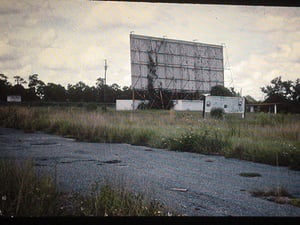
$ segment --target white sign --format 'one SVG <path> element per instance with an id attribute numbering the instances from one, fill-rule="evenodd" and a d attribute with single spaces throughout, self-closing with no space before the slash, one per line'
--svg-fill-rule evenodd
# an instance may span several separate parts
<path id="1" fill-rule="evenodd" d="M 17 95 L 9 95 L 11 96 L 7 96 L 7 102 L 21 102 L 21 96 Z"/>

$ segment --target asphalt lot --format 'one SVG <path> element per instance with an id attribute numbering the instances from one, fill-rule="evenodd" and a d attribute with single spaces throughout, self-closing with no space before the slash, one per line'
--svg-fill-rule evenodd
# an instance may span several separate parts
<path id="1" fill-rule="evenodd" d="M 41 132 L 29 133 L 14 129 L 0 128 L 0 158 L 9 159 L 32 159 L 38 172 L 55 175 L 57 185 L 61 190 L 88 193 L 95 182 L 102 184 L 109 182 L 124 186 L 130 190 L 143 193 L 152 199 L 156 199 L 172 209 L 189 216 L 300 216 L 300 208 L 285 204 L 280 204 L 251 196 L 249 191 L 257 189 L 266 189 L 278 187 L 283 187 L 296 197 L 300 197 L 300 172 L 291 170 L 284 167 L 278 167 L 233 159 L 227 159 L 223 157 L 171 151 L 146 147 L 123 144 L 90 143 L 76 142 L 75 140 L 47 134 Z M 243 177 L 238 174 L 251 172 L 260 173 L 261 177 Z"/>

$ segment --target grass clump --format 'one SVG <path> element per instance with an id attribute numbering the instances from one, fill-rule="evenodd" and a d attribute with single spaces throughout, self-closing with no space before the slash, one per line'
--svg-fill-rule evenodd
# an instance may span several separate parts
<path id="1" fill-rule="evenodd" d="M 0 163 L 0 202 L 0 216 L 8 217 L 13 216 L 31 217 L 52 216 L 159 216 L 170 215 L 162 204 L 156 201 L 149 201 L 141 194 L 135 194 L 123 188 L 115 188 L 111 185 L 106 184 L 100 188 L 95 184 L 90 194 L 84 196 L 77 193 L 70 193 L 60 192 L 57 188 L 52 178 L 49 176 L 38 177 L 35 173 L 33 162 L 29 161 L 23 162 L 1 160 Z"/>
<path id="2" fill-rule="evenodd" d="M 97 104 L 93 103 L 90 103 L 86 105 L 86 110 L 89 111 L 96 111 L 98 107 L 97 108 Z"/>
<path id="3" fill-rule="evenodd" d="M 223 119 L 225 112 L 223 108 L 212 108 L 210 114 L 211 117 L 217 119 Z"/>
<path id="4" fill-rule="evenodd" d="M 256 190 L 249 192 L 255 197 L 267 197 L 271 196 L 282 197 L 291 197 L 291 195 L 286 189 L 282 187 L 277 187 L 279 188 L 274 188 L 267 190 Z"/>
<path id="5" fill-rule="evenodd" d="M 105 185 L 100 188 L 100 192 L 97 192 L 97 188 L 94 187 L 90 195 L 81 200 L 80 210 L 82 215 L 89 216 L 146 216 L 159 216 L 166 215 L 165 209 L 163 205 L 156 201 L 146 202 L 144 196 L 141 194 L 134 194 L 125 190 L 124 188 L 113 188 L 109 185 Z"/>
<path id="6" fill-rule="evenodd" d="M 300 199 L 298 198 L 293 198 L 295 199 L 291 199 L 290 204 L 292 205 L 300 208 Z"/>
<path id="7" fill-rule="evenodd" d="M 251 195 L 255 197 L 259 197 L 269 201 L 272 201 L 281 204 L 290 204 L 297 207 L 300 207 L 300 199 L 293 196 L 283 187 L 277 187 L 279 188 L 274 188 L 267 190 L 258 190 L 250 191 Z"/>
<path id="8" fill-rule="evenodd" d="M 7 162 L 2 160 L 0 163 L 0 184 L 1 207 L 0 211 L 2 216 L 36 216 L 59 215 L 61 214 L 60 205 L 60 194 L 56 188 L 51 177 L 45 177 L 37 179 L 34 171 L 32 162 L 16 163 Z"/>

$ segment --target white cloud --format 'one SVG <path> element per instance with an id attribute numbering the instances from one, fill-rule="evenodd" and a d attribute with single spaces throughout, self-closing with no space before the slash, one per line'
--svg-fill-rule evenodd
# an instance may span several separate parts
<path id="1" fill-rule="evenodd" d="M 81 54 L 80 59 L 80 63 L 82 67 L 82 69 L 92 70 L 99 69 L 99 64 L 104 62 L 105 57 L 106 53 L 105 49 L 102 48 L 104 47 L 96 46 L 91 46 Z"/>
<path id="2" fill-rule="evenodd" d="M 250 55 L 250 57 L 242 61 L 238 64 L 233 66 L 232 69 L 234 75 L 235 85 L 240 88 L 242 88 L 245 92 L 258 99 L 262 99 L 262 93 L 259 88 L 262 87 L 270 83 L 272 79 L 278 76 L 282 76 L 282 80 L 295 80 L 298 74 L 294 74 L 300 69 L 300 62 L 295 63 L 294 61 L 290 60 L 291 48 L 287 45 L 282 47 L 280 52 L 267 54 L 263 55 Z"/>
<path id="3" fill-rule="evenodd" d="M 104 74 L 103 62 L 106 58 L 109 64 L 108 73 L 108 83 L 117 83 L 122 86 L 130 86 L 129 32 L 134 30 L 138 34 L 161 37 L 165 35 L 169 38 L 190 41 L 195 39 L 199 42 L 215 44 L 225 43 L 227 47 L 225 51 L 228 55 L 232 71 L 233 85 L 238 89 L 242 88 L 245 95 L 249 94 L 261 99 L 260 87 L 267 84 L 276 76 L 280 75 L 284 78 L 294 80 L 298 77 L 300 54 L 300 8 L 228 6 L 184 4 L 161 4 L 117 2 L 85 1 L 78 0 L 72 1 L 13 1 L 0 0 L 0 31 L 1 35 L 0 46 L 0 72 L 9 75 L 18 75 L 26 77 L 30 73 L 37 73 L 43 81 L 65 84 L 81 81 L 94 86 L 96 78 Z M 231 81 L 231 74 L 226 70 L 225 79 Z"/>
<path id="4" fill-rule="evenodd" d="M 134 27 L 144 26 L 149 23 L 152 23 L 157 20 L 158 12 L 158 6 L 154 4 L 145 3 L 133 4 L 135 3 L 117 2 L 89 2 L 87 7 L 91 10 L 83 17 L 82 25 L 83 29 L 89 29 L 93 30 L 100 29 L 104 29 L 108 30 L 113 29 L 124 26 L 136 26 Z"/>
<path id="5" fill-rule="evenodd" d="M 46 48 L 48 49 L 43 50 L 39 56 L 38 62 L 45 68 L 47 69 L 54 70 L 75 70 L 78 66 L 79 65 L 75 62 L 78 62 L 78 55 L 75 53 L 70 49 Z"/>

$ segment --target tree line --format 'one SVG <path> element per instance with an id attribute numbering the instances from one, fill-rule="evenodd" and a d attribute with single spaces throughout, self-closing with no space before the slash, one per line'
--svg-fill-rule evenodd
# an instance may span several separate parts
<path id="1" fill-rule="evenodd" d="M 122 88 L 117 84 L 108 85 L 104 84 L 104 78 L 97 78 L 95 86 L 90 86 L 81 81 L 75 84 L 68 84 L 66 88 L 60 84 L 50 83 L 45 84 L 42 80 L 39 79 L 38 74 L 34 74 L 29 76 L 27 81 L 23 78 L 19 76 L 14 76 L 15 84 L 11 84 L 7 79 L 9 79 L 4 74 L 0 74 L 0 101 L 6 101 L 8 95 L 18 95 L 22 96 L 22 101 L 36 101 L 59 102 L 64 102 L 68 101 L 73 102 L 96 102 L 113 103 L 117 99 L 131 99 L 132 95 L 132 91 L 129 87 L 125 86 Z M 28 83 L 27 88 L 24 86 Z"/>
<path id="2" fill-rule="evenodd" d="M 22 101 L 29 102 L 34 101 L 57 102 L 90 102 L 115 103 L 116 99 L 132 99 L 132 88 L 125 86 L 122 89 L 118 84 L 106 85 L 103 78 L 98 78 L 94 86 L 90 86 L 81 81 L 75 84 L 68 84 L 66 88 L 60 84 L 50 83 L 45 84 L 42 80 L 39 79 L 38 74 L 33 74 L 28 77 L 28 81 L 19 76 L 14 76 L 15 85 L 14 85 L 9 82 L 7 76 L 0 74 L 0 102 L 7 102 L 7 95 L 18 95 L 22 96 Z M 284 102 L 287 108 L 291 107 L 295 109 L 294 112 L 300 111 L 300 80 L 299 78 L 294 81 L 288 80 L 282 80 L 281 75 L 271 80 L 270 84 L 263 87 L 261 87 L 261 91 L 266 94 L 266 102 Z M 175 93 L 165 90 L 154 90 L 152 94 L 148 91 L 136 94 L 135 99 L 152 99 L 153 103 L 151 103 L 152 107 L 166 109 L 171 107 L 170 103 L 172 99 L 181 99 L 185 98 L 190 99 L 201 99 L 202 95 L 201 93 L 194 93 L 189 96 L 183 93 Z M 211 88 L 210 94 L 216 96 L 240 96 L 233 88 L 228 88 L 219 85 Z M 247 100 L 251 99 L 251 103 L 255 101 L 251 96 L 246 96 Z M 28 87 L 25 87 L 26 83 Z M 291 111 L 287 109 L 286 111 Z"/>

